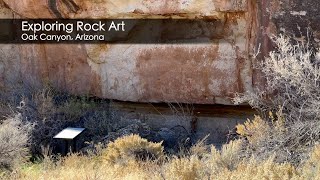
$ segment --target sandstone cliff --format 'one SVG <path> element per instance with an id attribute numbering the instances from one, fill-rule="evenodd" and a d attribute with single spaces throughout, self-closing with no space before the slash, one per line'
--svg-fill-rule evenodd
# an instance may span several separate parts
<path id="1" fill-rule="evenodd" d="M 69 92 L 73 94 L 88 94 L 104 98 L 138 102 L 184 102 L 206 104 L 231 104 L 230 99 L 236 92 L 244 92 L 261 85 L 262 81 L 258 72 L 252 69 L 254 62 L 251 58 L 254 49 L 261 44 L 262 56 L 267 54 L 272 47 L 266 35 L 286 29 L 290 32 L 295 32 L 295 21 L 303 26 L 311 24 L 316 36 L 320 39 L 315 22 L 319 21 L 319 15 L 315 9 L 319 9 L 318 3 L 311 0 L 304 1 L 302 6 L 298 6 L 300 1 L 270 0 L 177 0 L 96 0 L 92 1 L 80 0 L 4 0 L 0 4 L 0 18 L 55 18 L 59 17 L 70 18 L 123 18 L 160 17 L 164 16 L 208 18 L 216 20 L 216 28 L 219 38 L 211 39 L 210 43 L 202 44 L 158 45 L 128 44 L 124 45 L 116 44 L 110 45 L 106 44 L 94 45 L 77 44 L 71 45 L 1 45 L 0 72 L 0 88 L 4 89 L 10 85 L 29 84 L 39 87 L 48 83 L 59 90 Z"/>

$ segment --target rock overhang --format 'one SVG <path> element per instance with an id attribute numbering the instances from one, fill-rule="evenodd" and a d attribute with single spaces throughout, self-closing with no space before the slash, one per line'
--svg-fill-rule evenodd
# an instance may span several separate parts
<path id="1" fill-rule="evenodd" d="M 116 1 L 108 0 L 87 1 L 83 0 L 51 0 L 47 1 L 25 0 L 4 0 L 6 6 L 0 9 L 10 9 L 15 18 L 57 18 L 57 12 L 64 18 L 150 18 L 159 19 L 166 18 L 189 19 L 196 18 L 214 20 L 215 28 L 210 29 L 213 38 L 209 38 L 208 43 L 160 44 L 88 44 L 50 45 L 46 44 L 36 45 L 15 45 L 15 51 L 20 56 L 13 57 L 19 60 L 14 66 L 20 74 L 18 78 L 22 78 L 24 82 L 32 82 L 37 85 L 50 84 L 56 89 L 78 95 L 87 94 L 103 98 L 140 102 L 177 102 L 207 104 L 233 104 L 230 100 L 236 93 L 243 93 L 263 84 L 260 73 L 253 69 L 253 64 L 258 62 L 251 60 L 251 55 L 260 44 L 262 48 L 262 54 L 266 55 L 272 48 L 268 39 L 268 34 L 275 33 L 281 28 L 275 19 L 280 17 L 282 11 L 294 11 L 286 6 L 291 3 L 263 0 L 259 1 L 251 0 L 155 0 L 120 0 Z M 12 69 L 14 63 L 9 60 L 3 60 L 2 65 Z M 14 76 L 2 70 L 0 77 L 4 80 Z M 283 25 L 288 21 L 281 21 Z M 294 16 L 301 15 L 293 13 Z M 137 37 L 140 32 L 136 32 Z"/>

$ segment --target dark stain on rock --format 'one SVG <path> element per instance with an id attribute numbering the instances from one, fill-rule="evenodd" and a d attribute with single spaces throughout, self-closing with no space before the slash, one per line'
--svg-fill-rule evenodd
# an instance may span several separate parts
<path id="1" fill-rule="evenodd" d="M 63 18 L 63 16 L 61 12 L 59 10 L 59 6 L 58 4 L 59 0 L 47 0 L 48 2 L 48 6 L 51 12 L 58 18 Z M 66 6 L 68 9 L 69 10 L 75 13 L 76 12 L 81 9 L 80 8 L 73 0 L 62 0 L 62 4 Z"/>
<path id="2" fill-rule="evenodd" d="M 309 34 L 309 40 L 312 47 L 317 47 L 319 46 L 315 39 L 316 38 L 314 32 L 320 31 L 320 15 L 319 8 L 320 10 L 320 5 L 319 1 L 311 0 L 294 0 L 288 1 L 280 0 L 284 3 L 281 3 L 280 6 L 279 11 L 274 12 L 272 17 L 272 21 L 273 21 L 279 34 L 281 29 L 285 29 L 286 33 L 292 36 L 300 39 L 303 35 L 306 43 L 308 39 Z"/>

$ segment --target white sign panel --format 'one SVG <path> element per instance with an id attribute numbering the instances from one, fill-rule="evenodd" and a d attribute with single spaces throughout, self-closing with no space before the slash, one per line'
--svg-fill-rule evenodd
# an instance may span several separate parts
<path id="1" fill-rule="evenodd" d="M 69 140 L 73 139 L 85 130 L 85 128 L 69 128 L 71 127 L 67 128 L 63 130 L 55 136 L 54 137 L 54 138 L 59 139 L 71 139 Z"/>

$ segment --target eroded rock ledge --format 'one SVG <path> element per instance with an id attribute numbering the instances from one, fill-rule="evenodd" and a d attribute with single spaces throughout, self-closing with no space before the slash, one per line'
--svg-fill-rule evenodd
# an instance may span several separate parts
<path id="1" fill-rule="evenodd" d="M 250 58 L 253 50 L 262 44 L 262 53 L 266 54 L 272 48 L 266 34 L 277 33 L 281 29 L 292 30 L 290 19 L 298 22 L 297 18 L 307 19 L 311 23 L 319 20 L 309 16 L 315 16 L 313 9 L 318 6 L 316 2 L 309 0 L 304 1 L 304 7 L 309 8 L 303 13 L 290 13 L 302 10 L 295 6 L 299 1 L 295 0 L 291 2 L 274 0 L 270 1 L 264 0 L 257 1 L 253 0 L 164 0 L 120 0 L 116 1 L 108 0 L 87 1 L 83 0 L 50 0 L 46 1 L 34 0 L 3 0 L 0 4 L 0 14 L 2 18 L 54 18 L 58 17 L 73 18 L 139 18 L 143 17 L 158 18 L 163 16 L 217 19 L 216 28 L 221 34 L 220 38 L 212 39 L 206 44 L 154 45 L 133 44 L 129 45 L 108 44 L 92 45 L 1 45 L 0 72 L 0 86 L 3 90 L 11 85 L 24 84 L 32 84 L 39 87 L 48 84 L 60 90 L 80 95 L 88 94 L 103 98 L 140 102 L 183 102 L 205 104 L 231 104 L 230 99 L 235 93 L 248 91 L 257 86 L 261 86 L 262 81 L 258 72 L 252 70 L 253 62 Z M 312 26 L 317 35 L 317 27 Z"/>

